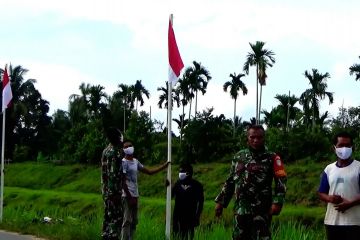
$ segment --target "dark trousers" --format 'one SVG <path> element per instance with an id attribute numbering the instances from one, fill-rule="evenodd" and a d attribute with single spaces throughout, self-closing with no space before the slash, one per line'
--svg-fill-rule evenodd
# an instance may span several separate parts
<path id="1" fill-rule="evenodd" d="M 270 230 L 271 220 L 271 216 L 267 215 L 235 215 L 234 218 L 233 240 L 271 240 L 271 234 Z"/>
<path id="2" fill-rule="evenodd" d="M 194 237 L 194 228 L 193 224 L 189 224 L 189 221 L 185 222 L 186 221 L 174 221 L 173 226 L 173 231 L 175 239 L 188 240 L 192 240 Z"/>
<path id="3" fill-rule="evenodd" d="M 329 240 L 359 240 L 360 238 L 360 226 L 356 226 L 330 225 L 325 225 L 326 232 L 327 238 Z"/>

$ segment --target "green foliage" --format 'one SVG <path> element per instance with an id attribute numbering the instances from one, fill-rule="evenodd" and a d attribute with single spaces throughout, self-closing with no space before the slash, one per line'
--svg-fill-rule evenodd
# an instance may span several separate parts
<path id="1" fill-rule="evenodd" d="M 316 126 L 315 130 L 311 129 L 293 129 L 289 132 L 285 132 L 277 128 L 271 128 L 267 129 L 266 134 L 266 144 L 270 150 L 282 155 L 285 160 L 292 161 L 303 158 L 308 157 L 318 160 L 327 160 L 332 153 L 331 148 L 331 136 Z"/>
<path id="2" fill-rule="evenodd" d="M 102 152 L 106 145 L 106 140 L 104 136 L 103 131 L 102 124 L 100 120 L 95 120 L 85 124 L 78 124 L 74 126 L 67 132 L 65 134 L 61 141 L 61 148 L 58 154 L 55 155 L 55 157 L 66 162 L 95 163 L 96 164 L 100 162 Z"/>
<path id="3" fill-rule="evenodd" d="M 19 145 L 15 145 L 15 149 L 13 155 L 14 161 L 16 162 L 20 162 L 27 161 L 30 157 L 31 159 L 31 150 L 29 146 Z"/>
<path id="4" fill-rule="evenodd" d="M 233 137 L 233 128 L 230 121 L 226 120 L 225 115 L 215 116 L 212 115 L 213 108 L 211 108 L 201 114 L 198 114 L 197 118 L 191 120 L 184 130 L 184 138 L 182 146 L 182 156 L 184 161 L 197 162 L 210 162 L 218 160 L 228 153 L 233 151 L 236 141 Z"/>
<path id="5" fill-rule="evenodd" d="M 145 162 L 149 161 L 152 156 L 153 142 L 152 134 L 153 130 L 153 125 L 148 114 L 142 110 L 139 114 L 137 112 L 133 112 L 130 119 L 129 126 L 125 134 L 125 139 L 130 139 L 135 147 L 135 155 L 140 161 Z"/>

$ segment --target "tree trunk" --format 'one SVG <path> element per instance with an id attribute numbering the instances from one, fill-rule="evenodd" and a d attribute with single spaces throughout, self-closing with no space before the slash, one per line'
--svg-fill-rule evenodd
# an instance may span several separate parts
<path id="1" fill-rule="evenodd" d="M 197 112 L 197 99 L 198 93 L 197 95 L 198 91 L 196 91 L 195 94 L 195 118 L 196 120 Z"/>
<path id="2" fill-rule="evenodd" d="M 260 90 L 259 105 L 258 114 L 259 122 L 258 122 L 259 124 L 261 117 L 260 119 L 261 109 L 262 95 L 262 86 L 260 83 Z"/>
<path id="3" fill-rule="evenodd" d="M 256 124 L 260 123 L 258 121 L 258 64 L 256 64 L 256 117 L 255 115 L 256 119 Z"/>
<path id="4" fill-rule="evenodd" d="M 182 115 L 181 122 L 180 137 L 180 147 L 182 143 L 183 128 L 184 120 L 185 119 L 184 108 L 186 106 L 183 105 Z"/>
<path id="5" fill-rule="evenodd" d="M 191 114 L 191 109 L 192 103 L 192 99 L 190 99 L 189 112 L 189 118 L 188 118 L 190 122 Z"/>
<path id="6" fill-rule="evenodd" d="M 235 137 L 236 123 L 235 125 L 236 113 L 236 100 L 237 100 L 235 97 L 234 102 L 234 114 L 233 127 L 234 127 L 233 130 L 233 137 Z"/>

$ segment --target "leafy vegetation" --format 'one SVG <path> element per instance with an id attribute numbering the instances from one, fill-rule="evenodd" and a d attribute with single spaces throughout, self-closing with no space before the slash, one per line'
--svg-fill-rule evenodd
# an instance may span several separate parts
<path id="1" fill-rule="evenodd" d="M 10 230 L 34 234 L 52 239 L 73 239 L 75 235 L 77 239 L 99 239 L 102 220 L 102 200 L 100 190 L 100 167 L 79 164 L 71 165 L 55 165 L 51 163 L 40 163 L 28 162 L 6 165 L 5 194 L 4 221 L 0 227 Z M 326 163 L 318 163 L 309 159 L 305 159 L 286 166 L 289 177 L 288 185 L 287 202 L 281 215 L 273 218 L 275 239 L 291 239 L 284 236 L 299 236 L 292 239 L 317 239 L 323 232 L 321 227 L 326 207 L 317 200 L 316 191 L 319 181 L 319 176 Z M 214 219 L 214 199 L 227 175 L 229 170 L 229 163 L 208 163 L 194 165 L 194 175 L 204 186 L 206 200 L 200 226 L 196 233 L 196 239 L 224 239 L 219 236 L 231 236 L 232 214 L 232 205 L 225 210 L 222 220 Z M 140 239 L 163 239 L 165 212 L 165 172 L 152 176 L 140 175 L 139 183 L 140 187 L 140 219 L 137 234 Z M 47 216 L 52 218 L 52 224 L 45 224 L 42 219 Z M 176 179 L 178 167 L 176 164 L 173 170 L 173 179 Z"/>

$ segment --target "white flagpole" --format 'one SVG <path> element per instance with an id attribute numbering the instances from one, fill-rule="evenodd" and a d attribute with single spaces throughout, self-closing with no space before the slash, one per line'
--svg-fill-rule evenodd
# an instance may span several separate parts
<path id="1" fill-rule="evenodd" d="M 168 125 L 167 127 L 168 133 L 168 157 L 167 161 L 169 162 L 167 169 L 167 178 L 169 185 L 167 186 L 166 205 L 166 222 L 165 235 L 167 240 L 171 240 L 171 145 L 172 137 L 171 132 L 172 134 L 171 126 L 172 120 L 171 122 L 172 114 L 172 83 L 169 78 L 168 85 L 168 112 L 167 117 L 168 117 L 167 121 Z M 171 13 L 170 17 L 171 25 L 173 22 L 173 16 Z"/>
<path id="2" fill-rule="evenodd" d="M 1 190 L 0 203 L 0 222 L 2 222 L 3 216 L 3 209 L 4 185 L 4 162 L 5 144 L 5 117 L 6 109 L 4 109 L 3 113 L 3 117 L 2 134 L 2 145 L 1 162 L 1 173 L 0 171 L 1 177 L 1 187 L 0 192 Z"/>

